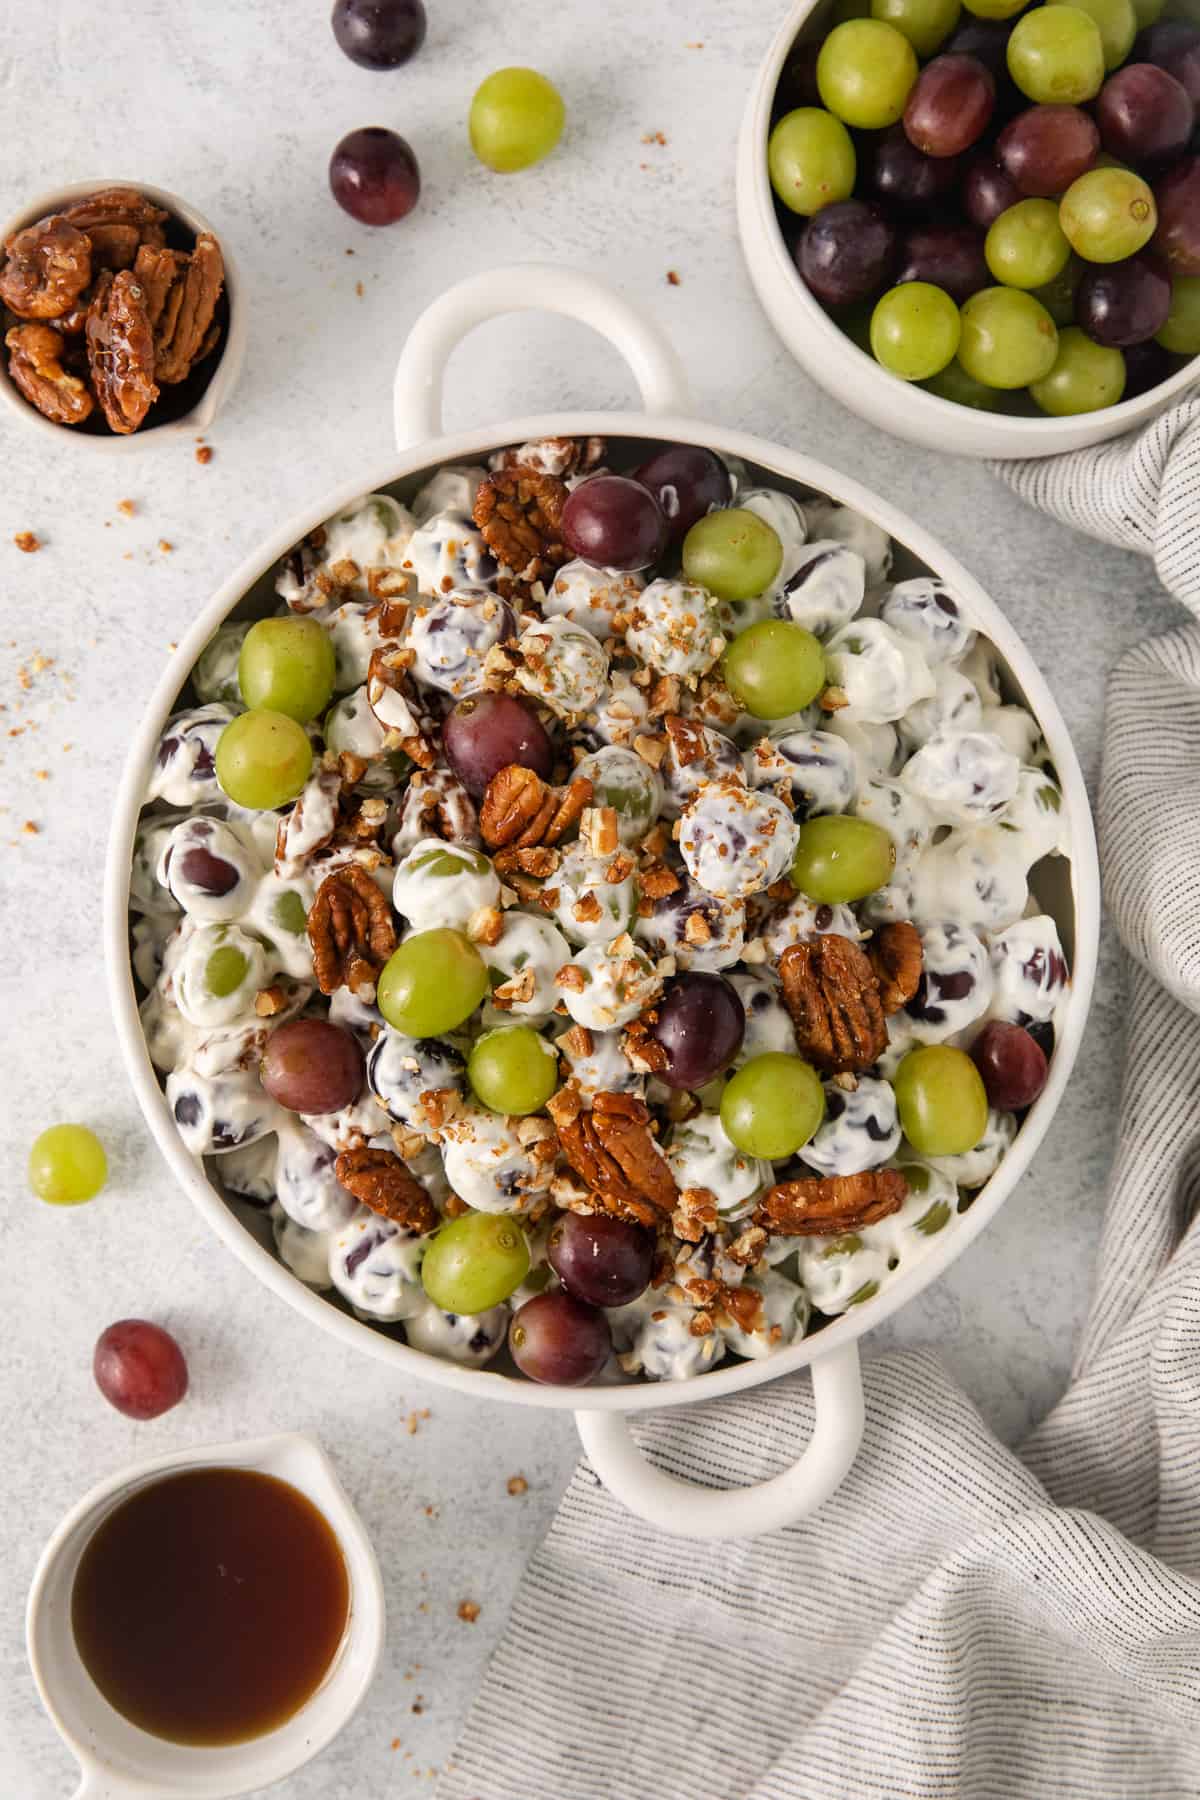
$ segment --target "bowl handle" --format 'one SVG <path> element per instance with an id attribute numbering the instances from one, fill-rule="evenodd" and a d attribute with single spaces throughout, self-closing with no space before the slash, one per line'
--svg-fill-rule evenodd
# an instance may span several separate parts
<path id="1" fill-rule="evenodd" d="M 815 1413 L 813 1432 L 804 1450 L 791 1467 L 773 1478 L 744 1489 L 712 1489 L 681 1480 L 647 1463 L 634 1441 L 625 1414 L 579 1410 L 575 1419 L 586 1455 L 606 1487 L 633 1513 L 668 1534 L 695 1539 L 738 1539 L 778 1529 L 813 1512 L 831 1496 L 847 1474 L 860 1447 L 865 1421 L 858 1347 L 853 1343 L 813 1360 L 811 1367 Z"/>
<path id="2" fill-rule="evenodd" d="M 440 435 L 442 428 L 442 394 L 445 365 L 458 343 L 479 323 L 514 311 L 539 310 L 554 312 L 587 324 L 608 339 L 630 364 L 647 414 L 690 414 L 691 400 L 682 366 L 670 343 L 642 312 L 597 278 L 574 269 L 530 262 L 486 271 L 463 280 L 438 297 L 416 320 L 401 352 L 394 380 L 393 405 L 397 449 L 404 450 Z"/>

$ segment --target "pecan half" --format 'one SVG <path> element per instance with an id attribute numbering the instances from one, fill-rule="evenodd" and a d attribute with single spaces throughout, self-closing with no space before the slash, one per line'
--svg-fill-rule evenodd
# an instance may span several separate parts
<path id="1" fill-rule="evenodd" d="M 143 244 L 138 248 L 133 267 L 135 276 L 145 291 L 147 312 L 152 326 L 157 330 L 168 299 L 180 278 L 187 261 L 186 254 L 165 247 Z"/>
<path id="2" fill-rule="evenodd" d="M 313 952 L 314 970 L 320 991 L 328 996 L 344 985 L 356 994 L 375 984 L 383 966 L 397 945 L 390 903 L 367 871 L 351 862 L 324 878 L 309 912 L 307 930 Z"/>
<path id="3" fill-rule="evenodd" d="M 95 392 L 110 428 L 121 436 L 134 432 L 141 423 L 159 391 L 153 378 L 155 356 L 153 336 L 146 308 L 144 291 L 129 269 L 114 275 L 107 271 L 101 272 L 88 313 L 85 334 L 89 367 Z"/>
<path id="4" fill-rule="evenodd" d="M 867 955 L 879 984 L 881 1002 L 885 1015 L 897 1012 L 913 998 L 920 982 L 923 964 L 923 948 L 920 933 L 910 921 L 888 923 L 878 930 L 867 946 Z"/>
<path id="5" fill-rule="evenodd" d="M 554 789 L 534 771 L 515 763 L 500 770 L 489 783 L 480 812 L 480 829 L 484 842 L 491 848 L 522 848 L 557 842 L 580 817 L 592 798 L 592 783 L 586 778 L 574 778 L 565 789 Z"/>
<path id="6" fill-rule="evenodd" d="M 480 486 L 473 506 L 474 521 L 505 572 L 497 585 L 506 598 L 527 593 L 533 583 L 547 581 L 570 556 L 561 538 L 561 519 L 568 491 L 558 478 L 524 466 L 493 472 Z"/>
<path id="7" fill-rule="evenodd" d="M 336 1159 L 335 1174 L 338 1183 L 372 1211 L 419 1234 L 430 1232 L 438 1223 L 437 1211 L 425 1190 L 396 1154 L 387 1150 L 362 1147 L 341 1152 Z"/>
<path id="8" fill-rule="evenodd" d="M 408 677 L 413 654 L 389 642 L 378 646 L 371 653 L 368 669 L 367 694 L 368 704 L 379 723 L 389 735 L 389 748 L 400 748 L 420 769 L 429 770 L 435 766 L 437 758 Z"/>
<path id="9" fill-rule="evenodd" d="M 521 468 L 561 478 L 590 471 L 602 462 L 607 452 L 607 443 L 602 437 L 591 437 L 581 441 L 563 436 L 530 441 L 495 452 L 488 458 L 488 467 L 493 473 Z"/>
<path id="10" fill-rule="evenodd" d="M 892 1169 L 878 1169 L 854 1175 L 823 1178 L 808 1177 L 782 1183 L 768 1189 L 753 1213 L 754 1223 L 769 1232 L 784 1236 L 833 1235 L 856 1230 L 879 1221 L 899 1209 L 909 1191 L 904 1175 Z"/>
<path id="11" fill-rule="evenodd" d="M 650 1114 L 645 1104 L 631 1094 L 599 1093 L 590 1112 L 584 1110 L 578 1092 L 568 1087 L 555 1096 L 549 1106 L 567 1162 L 591 1190 L 591 1198 L 602 1210 L 647 1226 L 657 1226 L 678 1204 L 678 1191 L 669 1167 L 650 1132 Z"/>
<path id="12" fill-rule="evenodd" d="M 224 264 L 218 244 L 210 234 L 202 232 L 197 236 L 191 255 L 182 259 L 185 266 L 168 295 L 155 328 L 155 371 L 158 381 L 168 385 L 178 384 L 186 378 L 193 366 L 212 346 L 207 342 L 213 326 L 215 309 L 224 284 Z"/>
<path id="13" fill-rule="evenodd" d="M 470 846 L 477 845 L 480 840 L 477 811 L 465 787 L 446 768 L 427 772 L 417 770 L 412 774 L 400 805 L 399 825 L 393 843 L 393 852 L 399 860 L 405 850 L 424 838 L 436 836 L 448 841 Z"/>
<path id="14" fill-rule="evenodd" d="M 10 329 L 4 341 L 10 352 L 9 373 L 14 383 L 27 400 L 48 418 L 57 423 L 69 425 L 79 424 L 93 412 L 94 398 L 83 381 L 63 366 L 62 358 L 66 345 L 63 335 L 48 325 L 32 323 Z"/>
<path id="15" fill-rule="evenodd" d="M 89 284 L 92 273 L 92 247 L 87 236 L 60 215 L 53 215 L 11 236 L 5 244 L 7 260 L 0 276 L 0 300 L 17 316 L 26 319 L 54 319 L 68 312 Z"/>
<path id="16" fill-rule="evenodd" d="M 164 241 L 162 225 L 168 215 L 134 188 L 109 188 L 92 194 L 64 209 L 63 217 L 92 240 L 93 247 L 99 254 L 122 253 L 126 245 L 130 245 L 126 264 L 106 264 L 111 267 L 129 266 L 140 242 L 162 245 Z"/>
<path id="17" fill-rule="evenodd" d="M 833 932 L 789 947 L 778 962 L 784 999 L 793 1022 L 801 1054 L 820 1067 L 832 1072 L 865 1070 L 877 1060 L 888 1042 L 877 977 L 866 955 L 855 943 Z"/>

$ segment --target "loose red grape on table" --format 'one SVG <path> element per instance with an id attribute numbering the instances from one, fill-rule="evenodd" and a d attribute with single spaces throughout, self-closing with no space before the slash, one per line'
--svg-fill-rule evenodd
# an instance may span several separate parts
<path id="1" fill-rule="evenodd" d="M 416 157 L 406 140 L 395 131 L 377 126 L 353 130 L 342 139 L 333 152 L 329 169 L 330 188 L 339 206 L 360 223 L 378 228 L 403 220 L 416 206 L 420 192 L 420 174 Z"/>
<path id="2" fill-rule="evenodd" d="M 158 1417 L 182 1400 L 188 1389 L 187 1365 L 177 1341 L 165 1329 L 147 1320 L 134 1318 L 118 1321 L 104 1330 L 96 1344 L 93 1362 L 94 1377 L 101 1392 L 113 1407 L 132 1419 L 145 1421 Z"/>

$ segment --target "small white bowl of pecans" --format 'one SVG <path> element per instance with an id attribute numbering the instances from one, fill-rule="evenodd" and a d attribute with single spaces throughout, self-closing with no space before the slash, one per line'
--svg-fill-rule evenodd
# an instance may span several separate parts
<path id="1" fill-rule="evenodd" d="M 194 435 L 207 429 L 237 380 L 244 352 L 245 328 L 236 275 L 227 247 L 203 216 L 176 195 L 138 181 L 81 182 L 38 197 L 0 228 L 0 399 L 14 415 L 41 432 L 70 433 L 94 448 L 117 449 L 136 438 Z"/>

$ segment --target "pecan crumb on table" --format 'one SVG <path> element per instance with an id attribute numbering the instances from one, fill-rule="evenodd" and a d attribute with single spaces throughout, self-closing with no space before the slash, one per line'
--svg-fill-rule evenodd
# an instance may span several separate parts
<path id="1" fill-rule="evenodd" d="M 26 530 L 14 535 L 13 542 L 20 551 L 29 554 L 37 552 L 42 546 L 42 542 L 34 532 Z"/>
<path id="2" fill-rule="evenodd" d="M 457 1610 L 457 1617 L 464 1622 L 473 1623 L 477 1620 L 480 1614 L 480 1606 L 476 1603 L 468 1600 L 464 1600 L 459 1603 Z"/>
<path id="3" fill-rule="evenodd" d="M 508 1494 L 515 1497 L 525 1494 L 528 1490 L 528 1483 L 524 1475 L 516 1474 L 509 1478 L 506 1485 Z"/>
<path id="4" fill-rule="evenodd" d="M 213 451 L 211 447 L 206 445 L 200 445 L 195 452 L 195 460 L 202 465 L 206 465 L 211 462 L 213 455 Z"/>

